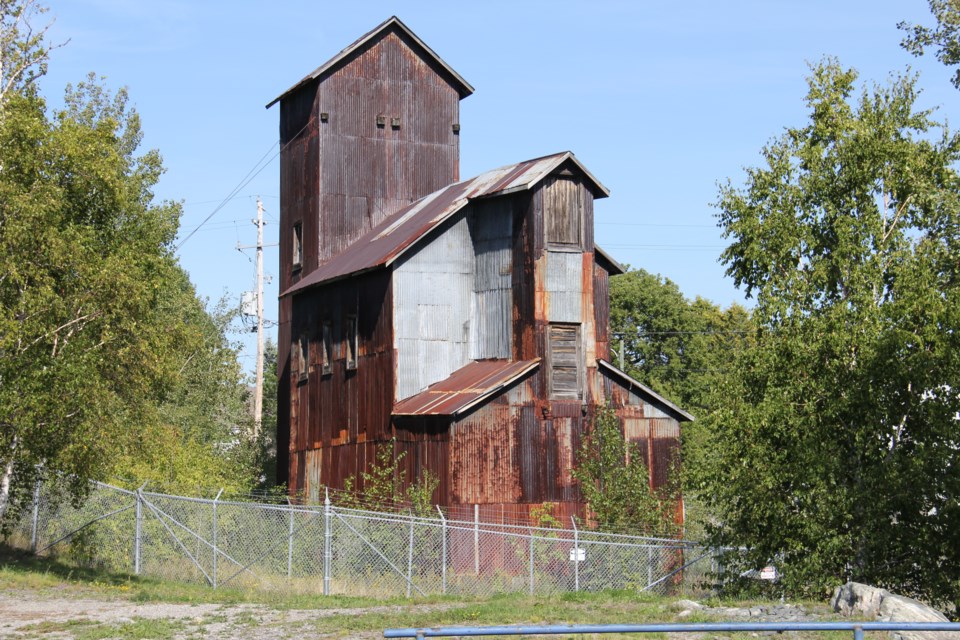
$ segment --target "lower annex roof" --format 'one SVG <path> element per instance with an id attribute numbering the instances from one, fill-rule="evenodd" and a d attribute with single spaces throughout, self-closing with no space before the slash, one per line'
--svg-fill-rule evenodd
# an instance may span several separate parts
<path id="1" fill-rule="evenodd" d="M 448 378 L 429 386 L 426 390 L 399 402 L 393 407 L 392 416 L 447 416 L 456 417 L 499 393 L 511 384 L 539 366 L 540 358 L 522 361 L 511 361 L 500 359 L 491 359 L 474 361 L 452 373 Z"/>

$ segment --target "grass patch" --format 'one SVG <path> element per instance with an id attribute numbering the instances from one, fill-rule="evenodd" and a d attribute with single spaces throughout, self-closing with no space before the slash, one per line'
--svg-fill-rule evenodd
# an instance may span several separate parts
<path id="1" fill-rule="evenodd" d="M 59 596 L 65 586 L 71 586 L 71 592 L 78 596 L 87 595 L 128 600 L 140 603 L 160 602 L 188 604 L 260 604 L 277 609 L 309 609 L 354 608 L 390 604 L 401 604 L 410 602 L 401 596 L 385 599 L 349 596 L 287 593 L 282 592 L 230 587 L 214 590 L 205 584 L 185 583 L 120 572 L 112 572 L 73 565 L 56 557 L 38 556 L 0 544 L 0 583 L 4 588 L 22 590 L 57 590 Z M 422 600 L 429 602 L 444 600 L 440 596 Z"/>
<path id="2" fill-rule="evenodd" d="M 98 623 L 83 619 L 41 623 L 22 629 L 26 638 L 36 634 L 64 633 L 80 640 L 158 638 L 203 634 L 203 627 L 212 624 L 228 624 L 242 638 L 245 630 L 260 630 L 265 624 L 280 637 L 299 637 L 325 633 L 337 637 L 358 632 L 379 634 L 384 628 L 403 627 L 533 624 L 616 624 L 666 622 L 702 622 L 721 621 L 714 613 L 695 611 L 680 619 L 683 607 L 675 605 L 677 599 L 626 590 L 531 596 L 521 593 L 505 593 L 484 597 L 460 596 L 434 596 L 409 599 L 401 597 L 387 598 L 332 596 L 226 587 L 215 591 L 205 584 L 192 584 L 74 566 L 55 557 L 38 557 L 0 545 L 0 585 L 12 591 L 36 591 L 39 596 L 49 593 L 58 598 L 100 598 L 142 603 L 261 605 L 265 610 L 218 610 L 198 621 L 138 619 L 124 624 Z M 775 602 L 758 600 L 744 601 L 709 600 L 703 604 L 715 607 L 774 606 Z M 790 638 L 809 640 L 849 640 L 848 632 L 788 634 Z M 314 610 L 318 614 L 262 615 L 269 611 Z M 721 638 L 752 640 L 751 634 L 716 634 Z M 643 635 L 648 640 L 674 640 L 671 634 Z M 823 612 L 823 604 L 804 602 L 805 607 Z"/>
<path id="3" fill-rule="evenodd" d="M 667 605 L 668 599 L 656 599 L 620 592 L 600 592 L 537 597 L 517 594 L 508 594 L 468 603 L 458 603 L 451 607 L 422 610 L 381 611 L 358 615 L 337 615 L 320 618 L 312 622 L 312 628 L 318 633 L 334 633 L 338 631 L 372 631 L 390 627 L 455 626 L 523 624 L 609 624 L 645 621 L 674 621 L 675 615 Z"/>

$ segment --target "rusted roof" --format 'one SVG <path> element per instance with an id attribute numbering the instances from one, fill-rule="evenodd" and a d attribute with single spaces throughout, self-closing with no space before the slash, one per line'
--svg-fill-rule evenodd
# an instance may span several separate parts
<path id="1" fill-rule="evenodd" d="M 642 396 L 646 396 L 648 400 L 653 400 L 655 404 L 659 404 L 666 408 L 669 413 L 675 414 L 680 421 L 695 421 L 693 416 L 651 389 L 633 378 L 612 364 L 602 359 L 597 359 L 601 369 L 604 369 L 638 391 Z"/>
<path id="2" fill-rule="evenodd" d="M 583 173 L 597 197 L 606 197 L 610 192 L 588 172 L 572 153 L 568 151 L 499 168 L 482 174 L 472 179 L 451 185 L 435 192 L 392 214 L 344 251 L 322 265 L 282 293 L 281 297 L 309 287 L 373 269 L 388 266 L 399 258 L 425 235 L 466 206 L 470 200 L 528 190 L 565 163 L 572 163 Z"/>
<path id="3" fill-rule="evenodd" d="M 447 79 L 456 90 L 462 99 L 474 93 L 474 88 L 456 72 L 400 20 L 397 16 L 392 16 L 343 50 L 335 56 L 302 79 L 279 96 L 265 106 L 269 108 L 304 85 L 335 69 L 344 61 L 348 59 L 356 52 L 362 50 L 365 45 L 391 29 L 396 29 L 402 32 L 416 44 L 428 58 L 432 59 L 440 68 Z"/>
<path id="4" fill-rule="evenodd" d="M 447 378 L 428 387 L 425 391 L 401 401 L 394 406 L 392 412 L 393 416 L 447 416 L 456 417 L 497 394 L 539 365 L 540 358 L 522 361 L 511 361 L 500 359 L 481 360 L 472 362 L 456 371 Z"/>
<path id="5" fill-rule="evenodd" d="M 610 275 L 618 275 L 626 273 L 625 268 L 609 254 L 598 246 L 596 244 L 594 248 L 595 254 L 595 258 L 598 264 L 607 270 Z"/>

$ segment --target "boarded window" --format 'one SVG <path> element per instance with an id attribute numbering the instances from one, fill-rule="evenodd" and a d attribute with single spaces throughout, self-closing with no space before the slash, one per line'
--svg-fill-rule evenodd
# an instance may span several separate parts
<path id="1" fill-rule="evenodd" d="M 563 324 L 550 324 L 549 329 L 550 394 L 552 398 L 580 399 L 580 329 L 579 325 Z"/>
<path id="2" fill-rule="evenodd" d="M 324 321 L 322 327 L 322 339 L 320 347 L 321 353 L 321 372 L 325 375 L 331 373 L 332 369 L 332 325 L 330 321 Z"/>
<path id="3" fill-rule="evenodd" d="M 292 244 L 292 263 L 293 269 L 299 269 L 302 265 L 303 252 L 302 235 L 302 222 L 298 222 L 293 225 Z"/>
<path id="4" fill-rule="evenodd" d="M 546 183 L 543 192 L 544 220 L 546 231 L 546 240 L 548 245 L 575 248 L 580 248 L 582 244 L 583 200 L 580 186 L 575 179 L 567 177 L 556 177 Z"/>
<path id="5" fill-rule="evenodd" d="M 351 315 L 347 317 L 346 326 L 345 344 L 346 350 L 346 369 L 357 369 L 357 315 Z"/>

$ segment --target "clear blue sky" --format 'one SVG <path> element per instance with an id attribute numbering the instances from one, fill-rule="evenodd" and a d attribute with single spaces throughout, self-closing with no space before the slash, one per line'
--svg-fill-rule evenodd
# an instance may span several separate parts
<path id="1" fill-rule="evenodd" d="M 898 20 L 933 23 L 925 0 L 842 0 L 637 2 L 631 1 L 556 2 L 490 1 L 467 3 L 383 2 L 132 0 L 48 1 L 55 20 L 51 39 L 71 42 L 54 54 L 43 88 L 52 105 L 58 103 L 65 83 L 80 81 L 90 70 L 106 77 L 108 87 L 127 86 L 144 124 L 144 146 L 161 150 L 167 169 L 156 196 L 184 202 L 181 235 L 195 229 L 262 159 L 277 152 L 279 108 L 263 109 L 265 104 L 373 27 L 395 13 L 477 90 L 461 103 L 461 176 L 467 178 L 488 169 L 563 150 L 571 150 L 613 193 L 596 207 L 596 241 L 620 261 L 674 279 L 688 297 L 702 296 L 722 305 L 744 301 L 716 259 L 724 246 L 710 205 L 716 198 L 718 181 L 743 182 L 743 167 L 757 165 L 761 147 L 787 125 L 803 125 L 806 65 L 828 54 L 859 70 L 863 79 L 879 81 L 909 65 L 921 72 L 922 106 L 942 105 L 941 116 L 949 116 L 960 94 L 948 83 L 949 73 L 931 56 L 915 60 L 899 47 Z M 254 288 L 253 254 L 234 247 L 255 242 L 255 196 L 262 196 L 270 224 L 279 218 L 278 160 L 274 159 L 180 249 L 180 259 L 201 294 L 214 299 Z M 267 288 L 267 317 L 276 319 L 276 281 Z M 266 272 L 277 273 L 277 249 L 266 249 Z M 252 368 L 252 341 L 247 337 L 243 365 Z M 267 242 L 277 242 L 277 225 L 267 224 Z"/>

